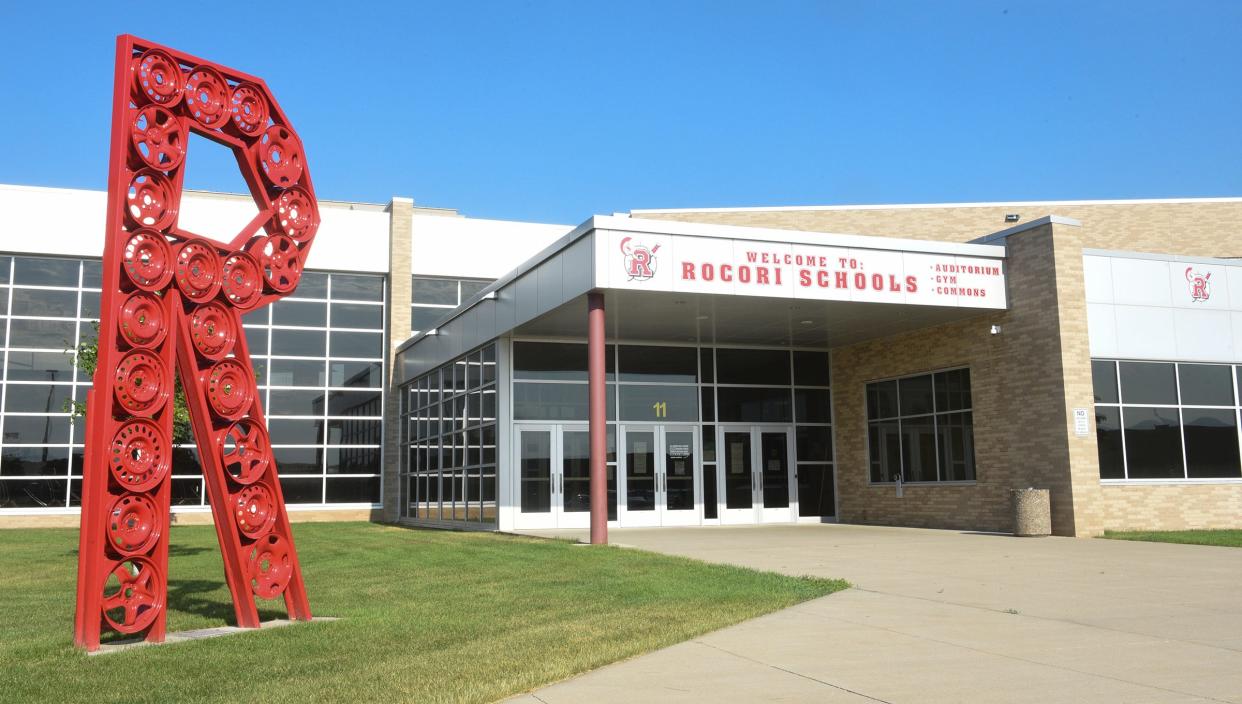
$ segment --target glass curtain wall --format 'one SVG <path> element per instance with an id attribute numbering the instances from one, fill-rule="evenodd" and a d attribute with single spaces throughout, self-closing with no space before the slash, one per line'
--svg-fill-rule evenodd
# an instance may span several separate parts
<path id="1" fill-rule="evenodd" d="M 492 343 L 468 353 L 407 384 L 402 391 L 402 445 L 408 449 L 401 463 L 402 517 L 411 520 L 479 527 L 495 527 L 497 520 L 497 490 L 496 467 L 497 437 L 496 346 Z"/>
<path id="2" fill-rule="evenodd" d="M 828 352 L 781 349 L 751 349 L 629 344 L 609 345 L 606 352 L 607 401 L 610 444 L 615 436 L 615 423 L 680 424 L 699 426 L 702 445 L 704 519 L 716 520 L 718 502 L 716 424 L 784 424 L 795 426 L 800 516 L 835 516 L 829 365 Z M 513 342 L 513 405 L 515 422 L 570 423 L 587 421 L 586 345 L 582 343 L 532 341 Z M 609 450 L 610 501 L 616 502 L 615 455 Z"/>
<path id="3" fill-rule="evenodd" d="M 307 271 L 292 300 L 284 300 L 244 318 L 245 332 L 254 360 L 287 502 L 291 504 L 379 504 L 380 499 L 384 330 L 384 277 Z M 99 260 L 0 255 L 0 354 L 3 360 L 0 397 L 0 510 L 62 509 L 80 505 L 85 420 L 72 417 L 70 403 L 84 403 L 91 379 L 73 367 L 73 351 L 81 341 L 94 339 L 100 299 L 101 275 Z M 193 446 L 175 449 L 172 490 L 174 506 L 199 506 L 205 498 Z"/>
<path id="4" fill-rule="evenodd" d="M 1092 366 L 1100 473 L 1102 480 L 1234 480 L 1242 478 L 1242 463 L 1239 451 L 1239 421 L 1238 382 L 1242 375 L 1242 365 L 1094 360 Z"/>

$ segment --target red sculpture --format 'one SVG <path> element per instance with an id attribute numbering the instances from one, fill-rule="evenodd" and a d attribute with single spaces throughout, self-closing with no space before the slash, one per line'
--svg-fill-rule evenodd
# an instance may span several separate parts
<path id="1" fill-rule="evenodd" d="M 97 650 L 103 626 L 157 642 L 165 639 L 174 364 L 184 387 L 238 626 L 252 628 L 260 626 L 255 600 L 283 596 L 290 619 L 310 620 L 311 616 L 240 317 L 294 290 L 320 219 L 300 140 L 262 80 L 125 34 L 117 42 L 98 366 L 88 403 L 74 644 Z M 178 214 L 189 131 L 231 148 L 260 212 L 227 245 L 207 240 L 178 226 Z"/>

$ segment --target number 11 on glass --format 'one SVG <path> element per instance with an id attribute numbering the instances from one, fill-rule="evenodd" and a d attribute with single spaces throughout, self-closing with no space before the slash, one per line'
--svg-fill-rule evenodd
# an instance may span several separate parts
<path id="1" fill-rule="evenodd" d="M 656 418 L 667 418 L 667 402 L 663 401 L 659 401 L 652 404 L 652 407 Z"/>

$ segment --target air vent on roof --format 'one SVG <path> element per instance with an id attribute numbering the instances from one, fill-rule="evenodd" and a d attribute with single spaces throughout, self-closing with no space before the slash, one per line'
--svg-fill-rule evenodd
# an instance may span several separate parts
<path id="1" fill-rule="evenodd" d="M 1005 223 L 1014 223 L 1019 221 L 1019 214 L 1013 213 L 1015 214 L 1005 214 Z"/>

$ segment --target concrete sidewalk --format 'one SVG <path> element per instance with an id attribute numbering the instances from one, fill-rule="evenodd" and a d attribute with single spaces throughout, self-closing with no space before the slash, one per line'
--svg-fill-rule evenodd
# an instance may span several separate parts
<path id="1" fill-rule="evenodd" d="M 787 573 L 847 578 L 857 587 L 563 682 L 511 700 L 517 702 L 970 702 L 1242 702 L 1242 549 L 1065 538 L 1026 539 L 945 531 L 831 525 L 722 528 L 615 530 L 612 542 L 660 552 Z M 571 530 L 555 534 L 581 537 Z"/>

